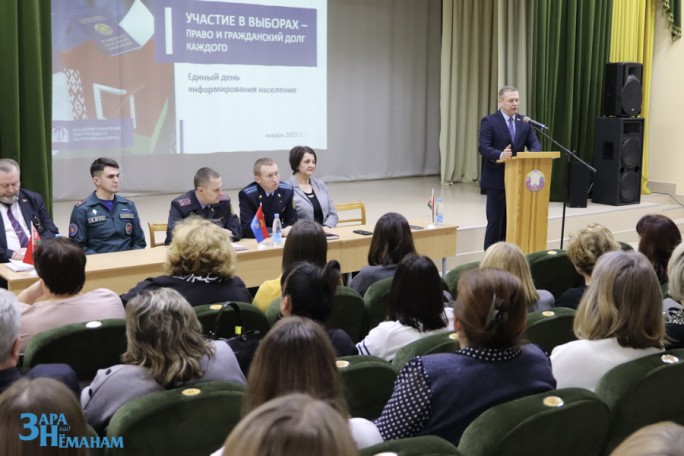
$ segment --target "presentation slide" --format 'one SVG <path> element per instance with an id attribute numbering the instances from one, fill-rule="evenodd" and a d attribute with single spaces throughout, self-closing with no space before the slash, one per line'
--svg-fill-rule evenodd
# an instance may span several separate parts
<path id="1" fill-rule="evenodd" d="M 52 0 L 53 54 L 53 155 L 58 159 L 106 155 L 112 149 L 128 154 L 188 154 L 288 149 L 295 143 L 307 144 L 317 149 L 327 149 L 327 0 L 244 0 L 240 1 L 144 0 Z"/>

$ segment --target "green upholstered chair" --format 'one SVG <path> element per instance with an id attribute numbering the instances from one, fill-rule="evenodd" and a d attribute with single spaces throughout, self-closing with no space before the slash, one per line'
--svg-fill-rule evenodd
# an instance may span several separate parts
<path id="1" fill-rule="evenodd" d="M 650 355 L 615 367 L 603 376 L 597 385 L 596 392 L 610 407 L 612 418 L 608 439 L 606 443 L 606 454 L 633 432 L 644 426 L 662 421 L 672 421 L 684 425 L 684 366 L 684 349 L 676 349 L 660 354 Z"/>
<path id="2" fill-rule="evenodd" d="M 337 359 L 337 366 L 342 376 L 345 387 L 345 394 L 349 407 L 352 416 L 365 418 L 371 420 L 378 418 L 392 393 L 397 373 L 391 364 L 380 358 L 373 356 L 366 356 L 357 355 L 353 356 L 341 357 Z"/>
<path id="3" fill-rule="evenodd" d="M 387 319 L 389 308 L 389 299 L 391 286 L 393 277 L 389 277 L 378 281 L 369 286 L 363 297 L 366 310 L 366 316 L 361 333 L 365 337 L 371 329 L 375 328 L 379 324 Z"/>
<path id="4" fill-rule="evenodd" d="M 408 361 L 416 356 L 420 356 L 437 353 L 453 352 L 459 349 L 459 344 L 456 332 L 447 331 L 445 332 L 431 335 L 424 337 L 405 346 L 398 351 L 395 357 L 392 361 L 392 364 L 398 372 Z"/>
<path id="5" fill-rule="evenodd" d="M 344 330 L 350 337 L 355 344 L 361 340 L 361 330 L 365 317 L 366 312 L 363 299 L 357 291 L 351 288 L 344 286 L 338 286 L 333 301 L 331 314 L 325 323 L 328 328 L 338 328 Z M 281 297 L 274 300 L 266 311 L 266 317 L 272 327 L 280 318 L 280 303 Z"/>
<path id="6" fill-rule="evenodd" d="M 269 322 L 263 312 L 257 307 L 249 303 L 237 302 L 244 325 L 243 330 L 259 330 L 263 336 L 271 328 Z M 208 335 L 215 330 L 217 317 L 220 312 L 223 304 L 221 303 L 196 306 L 194 309 L 202 325 L 204 334 Z M 238 319 L 235 311 L 231 307 L 227 307 L 221 316 L 217 332 L 218 337 L 228 338 L 236 335 L 235 329 L 238 324 Z"/>
<path id="7" fill-rule="evenodd" d="M 557 300 L 567 289 L 582 286 L 584 281 L 568 258 L 565 250 L 558 249 L 531 253 L 526 256 L 536 289 L 549 290 Z"/>
<path id="8" fill-rule="evenodd" d="M 576 310 L 568 308 L 556 307 L 549 310 L 533 312 L 528 313 L 527 318 L 527 325 L 523 336 L 525 340 L 535 344 L 542 348 L 546 353 L 550 354 L 554 347 L 577 339 L 572 329 Z"/>
<path id="9" fill-rule="evenodd" d="M 192 456 L 212 453 L 221 447 L 228 435 L 241 418 L 241 406 L 244 389 L 242 385 L 230 382 L 207 382 L 188 387 L 178 388 L 150 394 L 129 402 L 119 409 L 111 419 L 107 432 L 108 437 L 123 437 L 124 449 L 119 448 L 107 450 L 104 454 L 117 456 L 138 455 L 154 456 L 159 455 Z"/>
<path id="10" fill-rule="evenodd" d="M 445 275 L 444 280 L 454 300 L 457 298 L 457 287 L 458 281 L 463 272 L 468 271 L 466 270 L 474 269 L 479 267 L 479 261 L 475 261 L 457 266 L 451 270 Z"/>
<path id="11" fill-rule="evenodd" d="M 607 405 L 591 391 L 579 388 L 568 388 L 531 395 L 494 406 L 484 412 L 467 427 L 462 436 L 458 448 L 466 456 L 516 456 L 521 455 L 586 456 L 599 456 L 608 431 L 610 412 Z"/>
<path id="12" fill-rule="evenodd" d="M 626 251 L 630 251 L 635 249 L 628 243 L 623 241 L 618 241 L 618 242 L 620 245 L 621 250 Z"/>
<path id="13" fill-rule="evenodd" d="M 121 363 L 121 355 L 126 351 L 127 345 L 124 319 L 105 319 L 90 322 L 70 324 L 39 333 L 32 338 L 25 350 L 23 364 L 24 368 L 31 368 L 38 364 L 49 363 L 65 363 L 71 366 L 76 372 L 80 381 L 85 382 L 92 380 L 98 369 L 103 369 Z"/>
<path id="14" fill-rule="evenodd" d="M 394 454 L 400 456 L 458 456 L 462 455 L 455 446 L 446 440 L 436 436 L 420 436 L 388 441 L 360 450 L 360 456 L 372 456 L 383 453 Z"/>

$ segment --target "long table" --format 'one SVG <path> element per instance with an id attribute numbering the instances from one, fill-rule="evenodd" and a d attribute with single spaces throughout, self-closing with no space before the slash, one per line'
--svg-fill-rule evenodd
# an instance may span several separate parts
<path id="1" fill-rule="evenodd" d="M 118 293 L 124 293 L 143 279 L 164 274 L 164 265 L 166 258 L 166 246 L 138 250 L 90 255 L 87 258 L 85 292 L 98 288 L 108 288 Z M 264 281 L 280 276 L 283 247 L 259 249 L 254 239 L 243 239 L 237 243 L 247 249 L 238 253 L 237 275 L 246 283 L 247 287 L 257 287 Z M 335 259 L 340 262 L 343 273 L 357 271 L 367 264 L 367 255 L 372 237 L 353 233 L 357 229 L 372 231 L 374 226 L 361 226 L 357 225 L 331 230 L 340 237 L 328 242 L 328 260 Z M 441 259 L 443 273 L 446 258 L 456 254 L 456 239 L 457 225 L 445 225 L 440 227 L 411 230 L 418 253 L 431 257 L 438 265 Z M 17 294 L 37 280 L 36 271 L 24 272 L 15 272 L 7 268 L 6 264 L 0 264 L 0 276 L 7 281 L 9 290 Z"/>

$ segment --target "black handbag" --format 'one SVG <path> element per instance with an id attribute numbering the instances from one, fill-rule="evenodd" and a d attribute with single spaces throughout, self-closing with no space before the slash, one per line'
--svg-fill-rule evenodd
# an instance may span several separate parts
<path id="1" fill-rule="evenodd" d="M 234 302 L 225 302 L 217 315 L 214 330 L 209 333 L 213 340 L 223 340 L 231 347 L 245 376 L 248 374 L 249 367 L 263 335 L 260 330 L 246 330 L 239 306 Z M 228 338 L 219 337 L 219 333 L 221 321 L 224 312 L 228 307 L 232 308 L 237 316 L 238 324 L 234 329 L 235 336 Z"/>

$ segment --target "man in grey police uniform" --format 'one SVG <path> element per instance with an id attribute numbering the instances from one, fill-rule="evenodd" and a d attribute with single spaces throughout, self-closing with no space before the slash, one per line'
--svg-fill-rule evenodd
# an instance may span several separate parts
<path id="1" fill-rule="evenodd" d="M 135 205 L 132 201 L 116 195 L 119 190 L 119 181 L 120 173 L 118 163 L 113 159 L 101 157 L 95 160 L 91 166 L 90 171 L 96 189 L 90 196 L 76 204 L 72 211 L 69 229 L 69 237 L 78 243 L 87 254 L 113 252 L 146 248 L 146 243 Z"/>
<path id="2" fill-rule="evenodd" d="M 174 199 L 171 203 L 168 220 L 168 225 L 165 244 L 169 244 L 172 239 L 173 230 L 176 223 L 192 215 L 198 216 L 211 221 L 226 230 L 234 242 L 242 237 L 240 223 L 237 216 L 232 210 L 230 197 L 224 194 L 222 188 L 223 184 L 220 174 L 211 168 L 203 167 L 197 171 L 194 177 L 194 189 Z"/>

